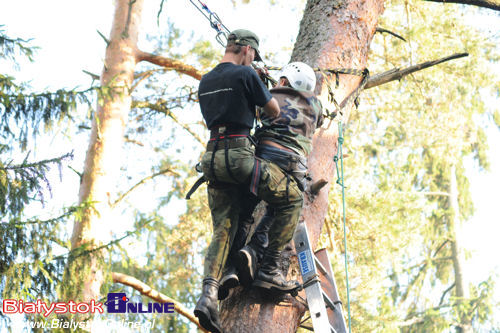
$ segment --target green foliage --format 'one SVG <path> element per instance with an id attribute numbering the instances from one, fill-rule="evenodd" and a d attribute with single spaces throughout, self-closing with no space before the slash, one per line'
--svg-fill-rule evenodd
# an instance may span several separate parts
<path id="1" fill-rule="evenodd" d="M 4 25 L 0 25 L 0 59 L 9 59 L 14 60 L 14 57 L 18 55 L 26 56 L 30 61 L 33 61 L 33 57 L 35 50 L 36 52 L 37 47 L 31 46 L 29 44 L 32 40 L 26 40 L 19 38 L 11 38 L 7 36 L 4 29 L 3 30 Z"/>
<path id="2" fill-rule="evenodd" d="M 61 280 L 67 257 L 58 253 L 68 251 L 68 245 L 64 240 L 66 236 L 61 226 L 70 219 L 75 210 L 71 208 L 61 208 L 62 213 L 55 217 L 40 217 L 28 212 L 28 208 L 38 204 L 45 205 L 51 196 L 52 185 L 47 175 L 50 168 L 57 165 L 61 176 L 63 165 L 73 158 L 73 154 L 69 153 L 59 157 L 33 162 L 29 161 L 30 152 L 19 162 L 21 151 L 26 149 L 40 134 L 48 133 L 57 125 L 72 118 L 72 112 L 79 103 L 89 103 L 89 94 L 91 90 L 81 92 L 61 90 L 54 92 L 32 93 L 26 84 L 15 84 L 15 78 L 0 73 L 0 212 L 2 216 L 0 223 L 0 286 L 2 299 L 12 298 L 33 301 L 37 299 L 57 299 L 56 286 Z M 0 58 L 17 62 L 17 56 L 25 56 L 31 61 L 35 49 L 22 39 L 8 37 L 0 29 Z M 8 320 L 2 315 L 2 320 Z"/>
<path id="3" fill-rule="evenodd" d="M 15 215 L 23 210 L 28 203 L 33 200 L 32 193 L 37 193 L 39 198 L 43 203 L 43 189 L 48 189 L 50 192 L 50 185 L 45 175 L 48 170 L 50 164 L 56 163 L 60 168 L 63 162 L 73 157 L 72 153 L 56 158 L 33 163 L 28 163 L 26 157 L 22 164 L 14 165 L 10 162 L 6 164 L 0 163 L 0 211 L 3 215 L 10 214 Z"/>
<path id="4" fill-rule="evenodd" d="M 72 119 L 70 111 L 75 110 L 78 103 L 91 103 L 88 96 L 92 89 L 85 91 L 73 91 L 59 90 L 55 92 L 33 93 L 27 92 L 25 87 L 16 85 L 13 78 L 0 74 L 0 125 L 2 129 L 1 136 L 5 140 L 15 138 L 23 149 L 27 147 L 28 140 L 39 134 L 41 125 L 46 130 L 50 130 L 53 125 L 64 120 L 65 121 Z"/>
<path id="5" fill-rule="evenodd" d="M 215 48 L 210 41 L 205 40 L 201 40 L 196 42 L 190 52 L 195 55 L 197 60 L 202 66 L 200 69 L 204 71 L 207 71 L 214 67 L 222 56 L 220 48 Z"/>
<path id="6" fill-rule="evenodd" d="M 58 217 L 43 220 L 39 218 L 33 218 L 27 221 L 21 221 L 19 217 L 14 217 L 7 221 L 0 222 L 0 236 L 3 241 L 0 247 L 0 284 L 2 291 L 2 299 L 13 298 L 34 300 L 38 298 L 55 297 L 55 284 L 60 281 L 62 271 L 65 263 L 62 257 L 55 258 L 54 253 L 59 248 L 64 248 L 65 245 L 60 236 L 60 224 L 70 217 L 73 211 L 69 209 Z"/>
<path id="7" fill-rule="evenodd" d="M 493 115 L 493 120 L 495 124 L 496 124 L 499 129 L 500 129 L 500 110 L 496 110 Z"/>

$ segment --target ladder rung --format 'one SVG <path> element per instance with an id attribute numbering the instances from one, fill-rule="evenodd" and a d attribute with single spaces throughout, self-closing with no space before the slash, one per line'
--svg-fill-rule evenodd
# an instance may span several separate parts
<path id="1" fill-rule="evenodd" d="M 318 267 L 325 276 L 329 276 L 328 271 L 326 269 L 316 256 L 317 255 L 314 255 L 314 259 L 317 269 Z"/>
<path id="2" fill-rule="evenodd" d="M 308 320 L 312 318 L 309 316 L 308 316 L 300 322 L 299 326 L 306 322 Z"/>
<path id="3" fill-rule="evenodd" d="M 335 310 L 335 305 L 325 292 L 322 289 L 322 292 L 323 298 L 326 304 L 326 306 L 333 310 Z"/>
<path id="4" fill-rule="evenodd" d="M 309 326 L 301 325 L 298 327 L 303 328 L 310 331 L 314 332 L 314 331 L 313 327 Z"/>
<path id="5" fill-rule="evenodd" d="M 306 288 L 314 284 L 315 283 L 319 283 L 321 287 L 321 282 L 318 276 L 317 275 L 304 282 L 302 287 L 305 289 Z"/>

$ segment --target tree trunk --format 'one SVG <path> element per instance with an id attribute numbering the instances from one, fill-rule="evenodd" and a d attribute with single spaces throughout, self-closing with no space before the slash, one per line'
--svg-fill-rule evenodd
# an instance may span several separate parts
<path id="1" fill-rule="evenodd" d="M 348 2 L 333 0 L 308 0 L 300 26 L 300 30 L 292 54 L 292 61 L 302 61 L 314 67 L 331 68 L 351 68 L 362 69 L 366 67 L 369 46 L 376 29 L 378 18 L 383 13 L 383 0 L 355 0 Z M 286 297 L 285 302 L 277 303 L 277 300 L 267 299 L 253 290 L 245 291 L 238 288 L 222 306 L 221 315 L 224 328 L 231 332 L 295 332 L 306 307 L 291 297 Z M 337 127 L 332 121 L 326 121 L 323 127 L 316 133 L 313 143 L 313 150 L 309 158 L 309 169 L 315 181 L 322 178 L 328 180 L 330 185 L 334 179 L 335 165 L 332 159 L 336 152 L 338 136 Z M 317 245 L 318 240 L 328 208 L 328 200 L 329 184 L 316 197 L 311 203 L 306 196 L 301 218 L 306 222 L 313 247 Z M 340 101 L 358 86 L 361 78 L 356 76 L 341 75 L 339 88 L 335 92 L 335 98 Z M 296 257 L 291 255 L 294 251 L 290 250 L 285 253 L 285 266 L 290 265 L 289 278 L 297 277 L 299 272 Z M 333 112 L 334 108 L 328 101 L 328 90 L 324 82 L 319 82 L 317 88 L 324 107 Z M 345 109 L 345 120 L 348 115 Z"/>
<path id="2" fill-rule="evenodd" d="M 72 248 L 77 254 L 79 249 L 92 250 L 100 244 L 99 235 L 102 225 L 112 220 L 111 216 L 110 195 L 116 187 L 116 176 L 120 174 L 120 154 L 122 150 L 124 133 L 131 102 L 130 88 L 132 85 L 134 70 L 136 63 L 136 50 L 143 0 L 116 0 L 115 11 L 109 42 L 107 46 L 104 67 L 101 77 L 101 85 L 103 89 L 92 124 L 89 146 L 87 151 L 79 193 L 79 203 L 82 208 L 80 216 L 75 220 L 71 241 Z M 104 276 L 101 266 L 100 254 L 96 251 L 89 255 L 83 255 L 69 262 L 65 281 L 63 283 L 66 290 L 65 297 L 86 302 L 100 297 L 100 289 L 104 281 Z"/>
<path id="3" fill-rule="evenodd" d="M 451 237 L 453 238 L 451 243 L 452 253 L 452 258 L 454 270 L 455 282 L 455 295 L 458 299 L 457 303 L 461 303 L 469 298 L 468 285 L 463 266 L 465 261 L 463 250 L 461 247 L 460 236 L 460 213 L 458 199 L 458 191 L 456 175 L 456 168 L 453 164 L 450 171 L 450 194 L 449 199 L 451 211 L 450 226 Z M 472 333 L 472 321 L 467 312 L 458 307 L 458 311 L 460 311 L 460 326 L 457 327 L 457 332 L 464 333 Z"/>

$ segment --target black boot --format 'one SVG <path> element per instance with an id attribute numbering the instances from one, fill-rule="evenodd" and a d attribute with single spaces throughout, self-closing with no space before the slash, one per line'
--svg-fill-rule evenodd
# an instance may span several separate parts
<path id="1" fill-rule="evenodd" d="M 258 260 L 256 252 L 251 246 L 247 245 L 238 251 L 238 260 L 234 260 L 238 268 L 238 274 L 242 284 L 246 286 L 250 286 L 255 277 L 256 272 L 257 268 L 257 262 Z"/>
<path id="2" fill-rule="evenodd" d="M 202 296 L 198 301 L 195 308 L 194 313 L 196 317 L 198 317 L 201 326 L 207 330 L 213 333 L 222 333 L 223 331 L 221 327 L 219 316 L 217 296 L 218 292 L 219 284 L 217 280 L 211 277 L 208 277 L 203 280 Z"/>
<path id="3" fill-rule="evenodd" d="M 234 267 L 231 263 L 226 269 L 223 274 L 223 276 L 220 281 L 220 284 L 218 292 L 218 300 L 222 300 L 226 298 L 228 296 L 229 292 L 230 289 L 234 288 L 239 285 L 239 279 L 237 273 L 238 273 L 236 267 Z"/>
<path id="4" fill-rule="evenodd" d="M 294 294 L 301 289 L 301 284 L 297 281 L 294 280 L 288 281 L 284 278 L 279 268 L 280 251 L 268 251 L 265 253 L 262 264 L 256 276 L 252 286 L 285 293 L 292 293 Z"/>

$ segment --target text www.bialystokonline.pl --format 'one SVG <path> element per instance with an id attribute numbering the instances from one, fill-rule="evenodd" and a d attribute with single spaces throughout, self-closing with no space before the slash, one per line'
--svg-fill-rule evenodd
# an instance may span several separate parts
<path id="1" fill-rule="evenodd" d="M 106 319 L 98 319 L 83 321 L 66 320 L 54 318 L 54 319 L 46 321 L 27 321 L 25 327 L 35 329 L 35 328 L 42 329 L 64 329 L 76 331 L 78 329 L 88 330 L 91 329 L 96 330 L 101 328 L 103 329 L 131 329 L 135 331 L 148 331 L 155 327 L 155 319 L 148 321 L 128 321 L 124 319 L 120 320 Z"/>

